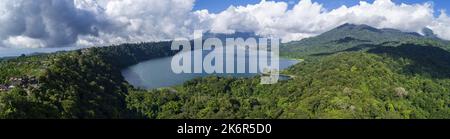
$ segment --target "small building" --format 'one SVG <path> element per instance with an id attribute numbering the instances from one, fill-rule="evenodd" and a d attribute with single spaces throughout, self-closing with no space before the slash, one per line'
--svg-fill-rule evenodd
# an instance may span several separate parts
<path id="1" fill-rule="evenodd" d="M 24 82 L 25 81 L 21 78 L 13 77 L 9 79 L 9 84 L 13 85 L 14 86 L 21 86 Z"/>
<path id="2" fill-rule="evenodd" d="M 0 91 L 8 91 L 10 89 L 5 85 L 0 85 Z"/>

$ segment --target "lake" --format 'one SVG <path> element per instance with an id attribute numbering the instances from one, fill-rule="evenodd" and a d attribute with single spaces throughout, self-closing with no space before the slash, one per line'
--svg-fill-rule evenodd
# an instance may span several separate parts
<path id="1" fill-rule="evenodd" d="M 171 67 L 172 57 L 169 57 L 154 59 L 142 62 L 122 70 L 122 74 L 126 80 L 132 85 L 139 88 L 147 89 L 151 89 L 164 87 L 168 87 L 182 84 L 186 81 L 199 77 L 211 76 L 214 75 L 218 76 L 247 77 L 251 77 L 257 75 L 262 72 L 254 73 L 248 73 L 248 68 L 249 64 L 248 59 L 252 56 L 248 54 L 244 55 L 247 61 L 237 61 L 238 57 L 236 54 L 233 59 L 231 55 L 224 54 L 224 61 L 230 60 L 234 60 L 235 65 L 246 65 L 246 69 L 247 69 L 245 73 L 219 73 L 209 74 L 204 72 L 202 73 L 183 73 L 177 74 L 173 72 Z M 300 61 L 288 59 L 279 58 L 279 70 L 285 69 L 293 65 L 298 63 Z M 187 55 L 191 53 L 185 52 L 181 52 L 176 55 Z M 203 57 L 209 53 L 204 51 L 203 52 Z M 257 51 L 255 50 L 248 50 L 245 52 L 252 51 Z M 221 50 L 214 52 L 222 52 Z M 280 79 L 284 79 L 281 76 Z M 200 50 L 194 50 L 197 51 L 202 51 Z"/>

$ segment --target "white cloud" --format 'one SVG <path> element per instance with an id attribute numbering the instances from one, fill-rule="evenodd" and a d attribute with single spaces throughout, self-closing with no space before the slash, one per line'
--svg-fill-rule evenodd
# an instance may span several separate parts
<path id="1" fill-rule="evenodd" d="M 440 37 L 443 38 L 450 40 L 450 17 L 446 15 L 444 11 L 441 11 L 441 13 L 439 17 L 435 20 L 433 21 L 431 25 L 429 25 L 429 29 L 430 27 L 434 32 L 436 34 Z"/>
<path id="2" fill-rule="evenodd" d="M 172 38 L 189 36 L 194 30 L 197 21 L 201 21 L 197 17 L 195 12 L 192 11 L 194 0 L 124 0 L 95 1 L 89 0 L 79 0 L 79 6 L 96 14 L 102 25 L 99 32 L 99 36 L 85 36 L 80 38 L 79 44 L 91 44 L 104 45 L 117 43 L 151 41 L 168 40 Z"/>
<path id="3" fill-rule="evenodd" d="M 214 15 L 211 27 L 211 32 L 234 32 L 235 30 L 244 31 L 252 31 L 259 30 L 266 27 L 270 27 L 277 24 L 277 20 L 284 16 L 287 8 L 287 4 L 283 2 L 271 2 L 273 1 L 265 2 L 265 1 L 255 5 L 248 5 L 244 7 L 242 6 L 236 7 L 232 6 L 220 13 L 216 15 Z"/>
<path id="4" fill-rule="evenodd" d="M 438 17 L 434 17 L 434 11 L 431 3 L 404 4 L 396 4 L 389 0 L 376 0 L 372 3 L 363 2 L 351 7 L 342 6 L 335 9 L 325 9 L 321 4 L 306 0 L 302 0 L 297 3 L 287 2 L 262 1 L 257 4 L 251 4 L 244 6 L 231 6 L 225 10 L 216 14 L 210 13 L 206 10 L 192 11 L 195 0 L 13 0 L 0 0 L 0 47 L 57 47 L 66 46 L 105 45 L 118 43 L 131 42 L 166 40 L 181 37 L 191 37 L 195 29 L 210 30 L 217 33 L 228 33 L 236 31 L 253 31 L 260 35 L 280 37 L 285 41 L 296 40 L 320 34 L 344 23 L 366 24 L 380 28 L 393 28 L 405 31 L 418 32 L 425 27 L 431 28 L 439 37 L 450 40 L 450 18 L 443 12 Z M 293 9 L 288 9 L 288 5 L 293 5 Z"/>
<path id="5" fill-rule="evenodd" d="M 245 6 L 236 8 L 232 7 L 214 16 L 212 27 L 212 31 L 221 32 L 246 31 L 251 30 L 263 35 L 274 35 L 283 38 L 285 41 L 303 39 L 302 38 L 319 34 L 331 29 L 344 23 L 367 24 L 379 28 L 393 28 L 411 32 L 418 32 L 425 27 L 430 26 L 436 22 L 440 23 L 445 22 L 442 18 L 436 19 L 433 15 L 433 9 L 430 3 L 415 4 L 411 5 L 403 4 L 396 4 L 389 0 L 376 0 L 372 3 L 368 3 L 363 1 L 357 5 L 350 7 L 342 6 L 336 9 L 329 10 L 324 8 L 321 4 L 313 2 L 309 0 L 301 0 L 291 9 L 287 10 L 287 3 L 283 2 L 262 1 L 258 4 Z M 450 39 L 440 32 L 439 36 L 443 38 Z"/>
<path id="6" fill-rule="evenodd" d="M 191 13 L 194 0 L 163 0 L 165 1 L 157 0 L 114 0 L 107 3 L 105 12 L 109 19 L 119 27 L 124 29 L 119 33 L 120 37 L 124 37 L 133 41 L 146 40 L 153 40 L 166 39 L 178 36 L 185 36 L 187 31 L 190 30 L 189 25 Z"/>
<path id="7" fill-rule="evenodd" d="M 46 42 L 39 39 L 35 39 L 25 36 L 18 36 L 14 37 L 10 37 L 2 42 L 5 44 L 6 44 L 11 47 L 16 48 L 39 48 L 46 47 Z"/>

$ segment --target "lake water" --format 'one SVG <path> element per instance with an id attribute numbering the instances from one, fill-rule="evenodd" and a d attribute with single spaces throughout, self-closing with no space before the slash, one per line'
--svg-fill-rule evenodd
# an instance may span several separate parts
<path id="1" fill-rule="evenodd" d="M 209 74 L 204 72 L 202 73 L 185 73 L 177 74 L 173 72 L 171 67 L 172 57 L 159 58 L 141 62 L 133 66 L 131 66 L 123 70 L 122 73 L 126 81 L 127 81 L 134 86 L 139 88 L 148 89 L 167 87 L 181 84 L 185 82 L 194 78 L 201 77 L 216 75 L 217 76 L 247 77 L 251 77 L 257 75 L 262 72 L 254 73 L 249 73 L 248 68 L 249 64 L 248 59 L 252 56 L 247 53 L 245 57 L 247 61 L 237 61 L 238 57 L 235 53 L 234 58 L 230 55 L 224 54 L 224 61 L 230 60 L 234 60 L 235 65 L 246 65 L 247 72 L 243 73 L 219 73 Z M 279 70 L 285 69 L 299 62 L 300 61 L 287 59 L 279 58 Z M 185 52 L 181 52 L 176 55 L 186 55 L 191 53 Z M 207 55 L 209 52 L 203 51 L 203 56 Z M 214 52 L 223 52 L 219 50 Z M 235 66 L 235 72 L 237 67 Z M 197 51 L 202 51 L 200 50 L 194 50 Z M 245 51 L 249 52 L 249 50 Z M 282 77 L 279 78 L 282 79 Z M 250 50 L 251 51 L 255 50 Z"/>

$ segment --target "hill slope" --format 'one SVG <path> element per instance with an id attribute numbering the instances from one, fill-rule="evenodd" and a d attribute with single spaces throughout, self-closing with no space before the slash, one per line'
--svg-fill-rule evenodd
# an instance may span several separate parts
<path id="1" fill-rule="evenodd" d="M 136 90 L 131 92 L 127 99 L 130 108 L 149 118 L 257 118 L 354 118 L 358 119 L 399 118 L 450 118 L 450 79 L 435 79 L 424 76 L 405 74 L 402 69 L 408 62 L 402 62 L 395 59 L 395 58 L 359 52 L 345 52 L 302 63 L 290 68 L 286 73 L 296 75 L 293 80 L 284 81 L 271 85 L 259 85 L 259 78 L 246 79 L 224 78 L 217 77 L 201 78 L 187 82 L 175 90 L 166 89 L 145 91 L 146 90 Z"/>
<path id="2" fill-rule="evenodd" d="M 414 44 L 432 46 L 440 47 L 450 51 L 450 42 L 448 41 L 442 40 L 436 37 L 431 30 L 424 28 L 425 37 L 417 33 L 404 32 L 393 29 L 379 29 L 365 25 L 344 24 L 336 28 L 314 37 L 304 39 L 300 41 L 295 41 L 283 44 L 280 51 L 281 51 L 282 55 L 292 57 L 302 57 L 310 55 L 315 55 L 325 53 L 330 53 L 342 51 L 349 49 L 359 49 L 367 47 L 388 46 L 397 46 L 403 44 Z"/>
<path id="3" fill-rule="evenodd" d="M 407 33 L 391 29 L 377 29 L 364 25 L 356 25 L 346 24 L 323 34 L 297 42 L 289 43 L 282 47 L 282 53 L 295 57 L 307 57 L 305 61 L 290 68 L 283 73 L 294 75 L 294 79 L 280 82 L 272 85 L 259 85 L 259 78 L 243 79 L 223 78 L 217 77 L 201 78 L 187 82 L 183 85 L 174 89 L 148 90 L 132 90 L 127 99 L 129 108 L 148 118 L 337 118 L 376 119 L 380 118 L 423 119 L 433 119 L 450 118 L 450 52 L 446 50 L 448 42 L 431 36 L 424 36 L 414 33 Z"/>

